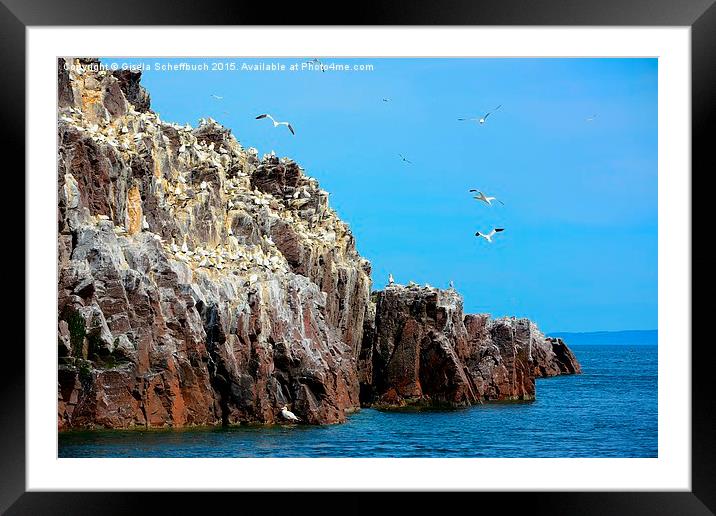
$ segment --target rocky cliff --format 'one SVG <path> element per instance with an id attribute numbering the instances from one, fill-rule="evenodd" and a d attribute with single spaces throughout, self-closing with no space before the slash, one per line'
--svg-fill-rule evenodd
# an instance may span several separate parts
<path id="1" fill-rule="evenodd" d="M 370 263 L 358 255 L 350 229 L 328 205 L 328 194 L 293 161 L 243 148 L 228 129 L 207 118 L 195 128 L 164 122 L 151 110 L 150 97 L 140 83 L 139 72 L 99 70 L 95 59 L 60 60 L 58 71 L 58 427 L 149 427 L 277 422 L 284 404 L 309 424 L 339 423 L 362 404 L 399 405 L 417 400 L 458 406 L 490 399 L 529 399 L 534 397 L 534 377 L 577 372 L 580 367 L 563 342 L 546 340 L 528 320 L 491 320 L 484 316 L 462 316 L 462 298 L 455 292 L 392 286 L 371 296 Z"/>
<path id="2" fill-rule="evenodd" d="M 362 374 L 360 378 L 363 403 L 380 406 L 428 405 L 435 406 L 464 406 L 491 400 L 530 400 L 535 398 L 535 378 L 566 373 L 580 373 L 580 367 L 575 357 L 561 340 L 546 338 L 530 320 L 509 318 L 492 319 L 486 314 L 463 314 L 463 299 L 454 289 L 442 290 L 414 285 L 391 285 L 374 294 L 374 304 L 369 307 L 360 359 Z"/>

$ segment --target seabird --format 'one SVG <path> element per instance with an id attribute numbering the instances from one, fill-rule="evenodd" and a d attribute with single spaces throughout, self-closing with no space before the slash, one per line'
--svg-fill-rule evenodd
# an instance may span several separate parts
<path id="1" fill-rule="evenodd" d="M 321 71 L 324 72 L 325 72 L 325 68 L 321 61 L 317 58 L 314 58 L 307 62 L 310 63 L 315 63 L 319 65 Z"/>
<path id="2" fill-rule="evenodd" d="M 475 200 L 481 201 L 491 206 L 493 201 L 497 200 L 496 201 L 501 203 L 503 205 L 505 204 L 500 200 L 493 196 L 491 197 L 486 196 L 484 193 L 478 190 L 474 189 L 471 189 L 468 191 L 473 192 L 478 192 L 476 193 L 478 194 L 473 197 Z"/>
<path id="3" fill-rule="evenodd" d="M 388 279 L 389 285 L 393 285 L 394 283 L 394 279 L 391 273 L 389 273 L 389 277 Z"/>
<path id="4" fill-rule="evenodd" d="M 289 421 L 295 422 L 299 422 L 300 420 L 294 413 L 289 410 L 288 409 L 286 405 L 284 405 L 281 410 L 281 413 L 282 417 Z"/>
<path id="5" fill-rule="evenodd" d="M 391 100 L 388 98 L 382 98 L 382 101 L 384 102 L 388 102 Z"/>
<path id="6" fill-rule="evenodd" d="M 150 227 L 147 221 L 146 216 L 142 216 L 142 229 L 144 230 L 148 230 Z"/>
<path id="7" fill-rule="evenodd" d="M 451 279 L 449 282 L 449 289 L 455 290 L 454 289 L 454 283 Z"/>
<path id="8" fill-rule="evenodd" d="M 206 190 L 207 186 L 208 186 L 205 180 L 200 183 L 200 189 L 202 190 Z"/>
<path id="9" fill-rule="evenodd" d="M 596 119 L 597 115 L 595 114 L 590 117 L 586 118 L 586 121 L 589 122 L 594 121 Z"/>
<path id="10" fill-rule="evenodd" d="M 495 108 L 491 111 L 487 112 L 486 114 L 481 117 L 465 118 L 458 118 L 459 121 L 476 121 L 481 125 L 485 123 L 488 116 L 499 109 L 501 106 L 501 104 Z"/>
<path id="11" fill-rule="evenodd" d="M 223 96 L 217 96 L 219 95 L 212 94 L 211 97 L 213 97 L 215 99 L 219 100 L 223 100 Z"/>
<path id="12" fill-rule="evenodd" d="M 274 127 L 279 127 L 277 126 L 283 125 L 287 126 L 291 133 L 295 135 L 295 134 L 294 130 L 289 122 L 278 122 L 269 114 L 262 114 L 256 117 L 257 121 L 258 119 L 269 118 L 273 123 Z"/>
<path id="13" fill-rule="evenodd" d="M 484 238 L 489 242 L 491 243 L 492 242 L 492 238 L 496 233 L 504 231 L 504 228 L 493 228 L 489 233 L 485 234 L 479 232 L 479 231 L 475 233 L 475 236 L 478 236 Z"/>
<path id="14" fill-rule="evenodd" d="M 402 154 L 398 154 L 402 161 L 406 162 L 410 164 L 412 164 L 412 162 L 405 158 Z"/>

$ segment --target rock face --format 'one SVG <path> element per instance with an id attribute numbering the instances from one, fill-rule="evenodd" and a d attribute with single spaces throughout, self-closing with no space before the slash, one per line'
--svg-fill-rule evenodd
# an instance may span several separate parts
<path id="1" fill-rule="evenodd" d="M 361 396 L 363 404 L 391 407 L 411 405 L 464 406 L 490 400 L 530 400 L 535 398 L 535 377 L 581 372 L 574 356 L 561 340 L 548 339 L 527 319 L 503 318 L 494 320 L 486 315 L 463 315 L 463 300 L 455 290 L 441 290 L 429 287 L 391 285 L 374 294 L 374 303 L 365 322 L 364 339 L 359 358 L 361 369 Z"/>
<path id="2" fill-rule="evenodd" d="M 195 128 L 163 122 L 151 109 L 149 95 L 140 84 L 140 73 L 102 70 L 96 59 L 59 60 L 58 77 L 59 110 L 58 117 L 58 428 L 151 427 L 279 422 L 285 404 L 305 422 L 315 424 L 338 423 L 362 404 L 394 406 L 415 402 L 455 406 L 489 400 L 534 398 L 534 377 L 579 372 L 575 357 L 562 341 L 545 339 L 530 321 L 462 314 L 462 298 L 454 291 L 393 287 L 371 295 L 370 263 L 357 254 L 353 234 L 328 205 L 328 194 L 294 162 L 268 155 L 259 159 L 256 149 L 244 149 L 226 128 L 207 118 Z"/>
<path id="3" fill-rule="evenodd" d="M 165 123 L 149 110 L 149 96 L 138 83 L 138 74 L 68 70 L 60 63 L 58 252 L 59 256 L 58 314 L 59 382 L 58 424 L 60 428 L 206 425 L 247 422 L 274 423 L 285 403 L 307 423 L 339 423 L 360 404 L 356 361 L 370 289 L 370 264 L 357 254 L 350 230 L 328 206 L 327 194 L 293 162 L 266 155 L 261 161 L 252 149 L 244 150 L 228 130 L 207 119 L 196 129 Z M 90 59 L 72 63 L 91 65 Z"/>

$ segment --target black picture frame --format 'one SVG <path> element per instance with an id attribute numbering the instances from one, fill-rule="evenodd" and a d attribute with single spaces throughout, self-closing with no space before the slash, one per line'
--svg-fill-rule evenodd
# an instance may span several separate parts
<path id="1" fill-rule="evenodd" d="M 692 120 L 692 170 L 685 173 L 701 170 L 702 175 L 716 170 L 712 140 L 716 122 L 716 5 L 713 0 L 554 0 L 539 2 L 511 0 L 429 2 L 425 0 L 397 3 L 364 2 L 312 9 L 304 3 L 287 4 L 279 8 L 267 2 L 198 3 L 187 0 L 163 1 L 109 0 L 0 0 L 0 61 L 2 73 L 3 149 L 25 149 L 25 78 L 25 31 L 28 26 L 65 25 L 346 25 L 407 25 L 691 26 Z M 253 505 L 271 510 L 277 499 L 275 495 L 244 493 L 71 493 L 25 492 L 25 350 L 19 345 L 6 342 L 2 354 L 4 364 L 0 395 L 0 510 L 10 514 L 119 514 L 170 511 L 178 514 L 204 512 L 218 503 L 245 509 Z M 692 337 L 692 490 L 688 492 L 614 492 L 450 493 L 451 504 L 464 501 L 474 507 L 500 506 L 535 514 L 679 514 L 683 515 L 712 514 L 716 511 L 715 404 L 710 383 L 714 355 L 711 339 L 697 340 Z M 357 514 L 388 507 L 375 493 L 294 493 L 289 495 L 293 512 L 323 512 L 322 508 L 340 508 L 340 512 Z M 400 494 L 395 501 L 403 512 L 424 512 L 428 505 L 425 494 Z M 16 192 L 31 193 L 17 172 L 3 181 L 17 180 Z M 14 152 L 20 161 L 12 170 L 24 170 L 24 153 Z M 16 220 L 15 230 L 24 232 L 12 242 L 25 241 L 25 229 Z"/>

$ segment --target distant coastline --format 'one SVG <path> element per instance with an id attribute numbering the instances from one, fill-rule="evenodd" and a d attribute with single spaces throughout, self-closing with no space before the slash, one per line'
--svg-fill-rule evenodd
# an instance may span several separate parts
<path id="1" fill-rule="evenodd" d="M 585 332 L 555 332 L 547 334 L 550 337 L 557 337 L 563 339 L 569 346 L 590 345 L 658 345 L 658 330 L 625 330 L 623 331 L 607 331 Z"/>

